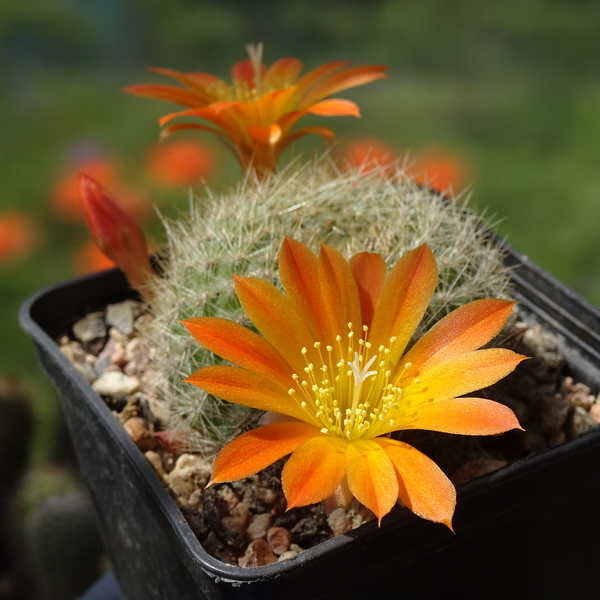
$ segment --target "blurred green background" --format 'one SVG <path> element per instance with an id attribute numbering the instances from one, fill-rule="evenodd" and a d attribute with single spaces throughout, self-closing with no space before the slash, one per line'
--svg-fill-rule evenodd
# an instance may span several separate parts
<path id="1" fill-rule="evenodd" d="M 27 255 L 0 262 L 1 323 L 0 376 L 16 374 L 33 394 L 38 427 L 33 461 L 41 461 L 51 452 L 56 411 L 55 398 L 35 364 L 31 343 L 17 326 L 17 310 L 22 301 L 37 289 L 74 276 L 73 254 L 88 235 L 81 223 L 66 223 L 51 210 L 52 191 L 79 153 L 93 152 L 113 161 L 123 182 L 168 212 L 186 204 L 185 189 L 160 187 L 146 175 L 146 152 L 158 140 L 157 118 L 176 107 L 158 101 L 135 98 L 118 91 L 127 84 L 166 81 L 145 71 L 147 66 L 206 71 L 228 78 L 231 64 L 246 57 L 243 44 L 264 41 L 266 64 L 282 56 L 299 56 L 309 69 L 329 60 L 348 59 L 360 64 L 383 63 L 390 66 L 389 79 L 339 94 L 360 104 L 363 118 L 315 119 L 337 131 L 340 139 L 369 136 L 415 154 L 436 144 L 459 158 L 476 205 L 504 219 L 498 229 L 512 244 L 596 304 L 600 304 L 600 34 L 600 2 L 588 0 L 506 0 L 502 2 L 431 0 L 308 0 L 220 0 L 52 0 L 25 0 L 0 3 L 1 73 L 0 212 L 20 210 L 36 223 L 39 243 Z M 239 169 L 208 135 L 199 137 L 215 151 L 218 162 L 209 181 L 227 183 L 239 180 Z M 160 229 L 155 220 L 146 226 L 160 242 Z"/>

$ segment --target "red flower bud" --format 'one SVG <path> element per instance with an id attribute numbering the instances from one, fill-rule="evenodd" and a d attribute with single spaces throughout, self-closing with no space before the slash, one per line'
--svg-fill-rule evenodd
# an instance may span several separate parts
<path id="1" fill-rule="evenodd" d="M 89 230 L 101 251 L 121 269 L 130 285 L 144 295 L 144 289 L 152 272 L 152 268 L 149 260 L 147 246 L 143 233 L 134 219 L 124 211 L 108 193 L 105 188 L 92 178 L 84 173 L 80 173 L 79 180 L 80 193 Z"/>

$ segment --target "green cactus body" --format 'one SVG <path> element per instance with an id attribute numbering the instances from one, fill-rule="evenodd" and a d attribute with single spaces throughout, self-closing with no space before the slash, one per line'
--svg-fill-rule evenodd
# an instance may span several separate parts
<path id="1" fill-rule="evenodd" d="M 202 366 L 221 362 L 218 358 L 200 347 L 177 321 L 194 316 L 219 316 L 251 326 L 244 315 L 234 291 L 232 275 L 261 277 L 278 285 L 277 260 L 281 243 L 286 235 L 307 244 L 316 251 L 322 242 L 337 248 L 348 257 L 364 250 L 381 253 L 390 266 L 406 252 L 427 241 L 437 259 L 440 275 L 438 287 L 422 325 L 423 332 L 453 309 L 475 299 L 490 297 L 509 298 L 509 273 L 503 264 L 501 251 L 489 235 L 489 223 L 466 208 L 466 200 L 448 199 L 429 189 L 423 189 L 408 179 L 401 170 L 391 177 L 378 170 L 368 173 L 340 174 L 324 160 L 303 167 L 291 168 L 263 182 L 246 182 L 228 193 L 191 199 L 189 218 L 165 222 L 169 245 L 162 275 L 155 278 L 151 285 L 154 299 L 150 307 L 153 316 L 142 331 L 142 337 L 152 359 L 152 368 L 144 384 L 167 427 L 181 430 L 189 436 L 191 449 L 210 456 L 253 419 L 250 410 L 209 396 L 181 380 Z"/>

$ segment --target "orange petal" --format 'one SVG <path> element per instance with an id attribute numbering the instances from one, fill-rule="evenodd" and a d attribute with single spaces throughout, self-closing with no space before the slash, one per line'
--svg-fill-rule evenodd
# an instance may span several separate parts
<path id="1" fill-rule="evenodd" d="M 498 334 L 512 312 L 515 303 L 498 299 L 486 299 L 472 302 L 455 310 L 440 321 L 418 341 L 404 357 L 403 361 L 412 363 L 421 370 L 432 367 L 444 361 L 464 353 L 478 349 Z"/>
<path id="2" fill-rule="evenodd" d="M 299 99 L 313 86 L 324 80 L 324 79 L 341 70 L 350 64 L 350 61 L 332 61 L 316 68 L 303 75 L 301 79 L 298 81 L 296 94 Z"/>
<path id="3" fill-rule="evenodd" d="M 275 379 L 283 388 L 291 386 L 293 370 L 269 342 L 249 329 L 227 319 L 211 317 L 189 318 L 182 323 L 199 343 L 222 358 L 236 365 L 250 370 L 268 379 Z"/>
<path id="4" fill-rule="evenodd" d="M 301 444 L 288 460 L 285 465 L 282 472 L 282 487 L 288 503 L 288 509 L 320 502 L 334 493 L 344 478 L 346 466 L 346 457 L 345 448 L 347 444 L 344 440 L 330 436 L 320 434 Z"/>
<path id="5" fill-rule="evenodd" d="M 347 460 L 347 477 L 350 490 L 357 500 L 372 511 L 378 518 L 379 522 L 393 507 L 397 501 L 399 492 L 398 483 L 393 463 L 381 446 L 374 440 L 360 440 L 348 443 L 346 452 Z"/>
<path id="6" fill-rule="evenodd" d="M 384 450 L 396 469 L 399 482 L 399 496 L 405 506 L 419 516 L 434 522 L 442 523 L 452 529 L 451 523 L 456 503 L 456 494 L 454 486 L 445 475 L 433 461 L 410 445 L 391 439 L 381 438 L 375 440 Z"/>
<path id="7" fill-rule="evenodd" d="M 280 140 L 282 133 L 280 126 L 276 124 L 274 124 L 267 127 L 248 127 L 249 132 L 255 140 L 261 143 L 269 145 L 274 145 Z"/>
<path id="8" fill-rule="evenodd" d="M 242 368 L 227 366 L 218 365 L 202 367 L 183 381 L 194 385 L 219 398 L 241 405 L 261 410 L 277 412 L 306 421 L 307 413 L 294 401 L 285 388 L 252 372 Z"/>
<path id="9" fill-rule="evenodd" d="M 346 89 L 366 84 L 378 79 L 387 78 L 387 75 L 382 72 L 389 67 L 381 65 L 363 65 L 349 68 L 331 75 L 313 87 L 302 99 L 299 108 L 305 108 L 326 97 Z"/>
<path id="10" fill-rule="evenodd" d="M 513 411 L 505 405 L 490 400 L 479 398 L 456 398 L 428 405 L 420 409 L 410 428 L 466 435 L 496 435 L 514 429 L 522 429 Z"/>
<path id="11" fill-rule="evenodd" d="M 459 356 L 444 362 L 418 375 L 418 379 L 408 378 L 405 384 L 401 377 L 397 382 L 403 389 L 403 403 L 409 415 L 413 409 L 420 410 L 420 405 L 454 398 L 491 385 L 512 372 L 519 363 L 527 358 L 510 350 L 494 348 L 473 351 Z"/>
<path id="12" fill-rule="evenodd" d="M 255 326 L 262 334 L 277 350 L 296 373 L 300 373 L 306 365 L 301 352 L 302 347 L 306 347 L 310 356 L 314 350 L 313 345 L 314 339 L 297 310 L 283 294 L 269 282 L 258 278 L 252 278 L 234 277 L 237 295 L 246 314 Z"/>
<path id="13" fill-rule="evenodd" d="M 206 73 L 200 72 L 182 73 L 171 69 L 151 67 L 148 70 L 155 73 L 170 77 L 185 85 L 203 96 L 208 104 L 209 100 L 208 87 L 215 87 L 215 84 L 219 84 L 219 89 L 222 90 L 223 86 L 229 87 L 223 80 L 216 76 Z"/>
<path id="14" fill-rule="evenodd" d="M 281 141 L 277 149 L 279 154 L 283 152 L 288 146 L 304 136 L 310 134 L 318 135 L 331 143 L 336 137 L 334 132 L 329 128 L 318 126 L 309 126 L 292 132 L 285 135 Z"/>
<path id="15" fill-rule="evenodd" d="M 357 335 L 362 336 L 361 328 L 362 324 L 358 289 L 348 264 L 340 252 L 329 246 L 323 244 L 320 251 L 318 268 L 319 280 L 323 301 L 322 310 L 329 327 L 329 339 L 321 341 L 332 343 L 335 335 L 348 333 L 347 324 L 352 322 L 353 328 Z"/>
<path id="16" fill-rule="evenodd" d="M 121 91 L 141 97 L 146 97 L 173 102 L 179 104 L 190 107 L 197 107 L 204 106 L 206 102 L 204 97 L 196 92 L 179 87 L 170 85 L 154 84 L 139 84 L 125 87 Z"/>
<path id="17" fill-rule="evenodd" d="M 398 360 L 425 313 L 437 283 L 437 266 L 433 254 L 427 245 L 423 244 L 405 255 L 399 260 L 387 278 L 375 309 L 370 337 L 370 341 L 375 348 L 381 346 L 390 347 L 390 338 L 397 337 L 396 341 L 391 347 L 390 360 L 393 365 Z"/>
<path id="18" fill-rule="evenodd" d="M 163 128 L 160 136 L 162 140 L 176 132 L 183 130 L 190 130 L 190 129 L 210 132 L 210 133 L 227 138 L 231 138 L 227 133 L 227 132 L 211 127 L 198 124 L 194 123 L 176 123 Z"/>
<path id="19" fill-rule="evenodd" d="M 286 236 L 282 244 L 279 259 L 279 269 L 282 285 L 286 296 L 296 309 L 310 330 L 315 341 L 325 341 L 325 335 L 329 328 L 326 317 L 323 312 L 323 303 L 318 275 L 318 258 L 307 246 Z"/>
<path id="20" fill-rule="evenodd" d="M 302 62 L 295 58 L 283 58 L 274 62 L 268 69 L 263 80 L 263 85 L 264 89 L 281 88 L 295 83 L 302 69 Z"/>
<path id="21" fill-rule="evenodd" d="M 260 427 L 241 435 L 223 447 L 215 459 L 212 477 L 210 484 L 237 480 L 248 477 L 269 466 L 281 458 L 295 451 L 304 442 L 320 433 L 317 428 L 302 422 L 285 422 Z"/>
<path id="22" fill-rule="evenodd" d="M 256 87 L 256 78 L 257 74 L 255 70 L 253 62 L 249 59 L 245 59 L 233 65 L 232 70 L 232 79 L 239 85 L 245 82 L 251 90 Z M 265 65 L 261 63 L 260 68 L 260 72 L 258 76 L 261 81 L 266 71 Z"/>
<path id="23" fill-rule="evenodd" d="M 371 327 L 375 307 L 384 284 L 387 271 L 387 266 L 381 254 L 364 252 L 354 255 L 349 261 L 349 265 L 357 284 L 360 300 L 363 324 Z"/>
<path id="24" fill-rule="evenodd" d="M 320 116 L 351 116 L 360 117 L 360 111 L 358 105 L 352 101 L 341 99 L 330 99 L 321 101 L 306 108 L 306 112 L 312 114 Z"/>
<path id="25" fill-rule="evenodd" d="M 295 86 L 290 86 L 289 88 L 274 90 L 263 95 L 255 102 L 246 104 L 255 108 L 257 112 L 257 116 L 260 123 L 265 126 L 278 122 L 282 129 L 285 130 L 280 119 L 294 112 L 290 104 L 290 100 L 295 92 Z M 287 125 L 290 127 L 291 123 Z"/>
<path id="26" fill-rule="evenodd" d="M 242 134 L 245 128 L 242 129 L 229 112 L 215 108 L 215 103 L 202 108 L 194 108 L 176 112 L 165 115 L 158 120 L 160 126 L 162 127 L 172 120 L 176 118 L 187 116 L 202 118 L 207 120 L 220 127 L 234 139 Z"/>

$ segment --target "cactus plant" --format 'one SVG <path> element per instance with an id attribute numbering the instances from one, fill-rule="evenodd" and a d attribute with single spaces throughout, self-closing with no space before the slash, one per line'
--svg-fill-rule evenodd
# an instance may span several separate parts
<path id="1" fill-rule="evenodd" d="M 234 291 L 232 275 L 257 276 L 278 284 L 277 257 L 285 234 L 318 250 L 318 245 L 324 242 L 349 256 L 364 250 L 381 253 L 389 265 L 394 264 L 403 254 L 426 241 L 435 255 L 440 270 L 439 283 L 422 325 L 421 333 L 453 309 L 475 299 L 488 297 L 509 298 L 509 273 L 503 265 L 501 250 L 489 234 L 490 221 L 467 208 L 468 198 L 451 199 L 411 181 L 399 167 L 393 175 L 377 167 L 369 172 L 340 173 L 326 158 L 303 166 L 293 165 L 264 181 L 248 179 L 233 190 L 218 196 L 208 190 L 203 198 L 190 197 L 189 218 L 164 221 L 168 237 L 168 258 L 163 262 L 161 276 L 152 280 L 150 310 L 155 318 L 147 321 L 141 334 L 154 363 L 143 384 L 167 427 L 183 431 L 188 437 L 191 449 L 210 456 L 252 419 L 250 410 L 214 398 L 180 381 L 200 367 L 220 360 L 196 344 L 178 321 L 197 316 L 220 316 L 248 325 Z"/>

